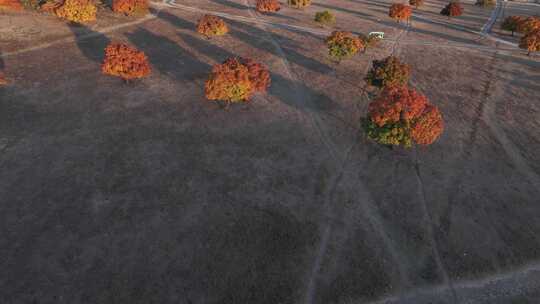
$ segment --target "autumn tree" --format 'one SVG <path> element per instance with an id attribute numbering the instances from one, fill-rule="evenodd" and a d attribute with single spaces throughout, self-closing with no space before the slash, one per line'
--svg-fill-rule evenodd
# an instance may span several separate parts
<path id="1" fill-rule="evenodd" d="M 443 123 L 442 116 L 436 106 L 430 104 L 427 98 L 423 95 L 405 86 L 392 86 L 384 89 L 375 100 L 368 105 L 368 115 L 363 121 L 363 127 L 368 137 L 383 145 L 394 146 L 401 145 L 407 147 L 411 147 L 413 142 L 422 145 L 428 145 L 432 143 L 439 137 L 443 130 Z"/>
<path id="2" fill-rule="evenodd" d="M 514 32 L 516 32 L 519 24 L 521 22 L 524 20 L 524 17 L 520 16 L 509 16 L 505 18 L 501 25 L 502 30 L 511 31 L 512 35 L 513 36 L 514 36 Z"/>
<path id="3" fill-rule="evenodd" d="M 530 32 L 540 29 L 540 18 L 531 16 L 531 17 L 524 18 L 518 22 L 516 29 L 516 31 L 525 35 L 529 33 Z"/>
<path id="4" fill-rule="evenodd" d="M 398 58 L 393 56 L 389 56 L 381 60 L 374 60 L 372 63 L 372 68 L 369 70 L 365 79 L 368 84 L 381 88 L 385 87 L 394 86 L 406 85 L 409 79 L 411 73 L 411 69 L 409 65 L 401 62 Z"/>
<path id="5" fill-rule="evenodd" d="M 197 32 L 207 37 L 208 38 L 214 36 L 219 36 L 224 35 L 230 31 L 226 23 L 220 18 L 216 16 L 207 14 L 202 17 L 198 22 L 197 28 Z"/>
<path id="6" fill-rule="evenodd" d="M 96 20 L 97 7 L 92 0 L 65 0 L 62 5 L 55 9 L 54 13 L 59 17 L 75 23 L 82 23 Z"/>
<path id="7" fill-rule="evenodd" d="M 8 82 L 4 74 L 2 74 L 4 73 L 0 71 L 0 86 L 6 85 Z"/>
<path id="8" fill-rule="evenodd" d="M 288 5 L 297 8 L 304 8 L 310 5 L 311 5 L 312 0 L 287 0 Z"/>
<path id="9" fill-rule="evenodd" d="M 258 12 L 265 13 L 269 13 L 278 12 L 281 8 L 280 2 L 277 0 L 258 0 L 256 4 L 256 8 Z"/>
<path id="10" fill-rule="evenodd" d="M 364 51 L 370 48 L 374 48 L 374 47 L 378 46 L 378 45 L 382 39 L 379 36 L 375 35 L 369 35 L 359 34 L 358 36 L 359 38 L 362 42 L 364 46 Z"/>
<path id="11" fill-rule="evenodd" d="M 141 16 L 147 14 L 149 9 L 149 4 L 148 0 L 113 0 L 112 9 L 114 12 L 124 14 L 130 16 Z"/>
<path id="12" fill-rule="evenodd" d="M 400 21 L 404 20 L 408 21 L 410 18 L 412 14 L 412 10 L 411 6 L 403 4 L 397 3 L 395 3 L 390 6 L 389 12 L 389 16 L 397 22 L 399 23 Z"/>
<path id="13" fill-rule="evenodd" d="M 270 75 L 267 68 L 251 59 L 237 58 L 230 58 L 220 64 L 214 66 L 208 80 L 205 82 L 205 94 L 208 100 L 218 100 L 231 103 L 248 101 L 254 92 L 262 92 L 266 91 L 270 84 Z"/>
<path id="14" fill-rule="evenodd" d="M 531 52 L 536 52 L 540 51 L 540 29 L 536 29 L 536 30 L 530 32 L 523 36 L 520 40 L 519 47 L 528 51 L 527 55 L 530 55 Z"/>
<path id="15" fill-rule="evenodd" d="M 105 74 L 119 77 L 127 81 L 134 79 L 142 78 L 149 75 L 151 71 L 150 65 L 144 52 L 140 51 L 133 47 L 122 43 L 110 43 L 105 50 L 105 58 L 102 67 L 102 72 Z"/>
<path id="16" fill-rule="evenodd" d="M 422 6 L 424 5 L 424 0 L 409 0 L 409 4 L 412 6 L 413 6 L 417 9 Z"/>
<path id="17" fill-rule="evenodd" d="M 364 48 L 362 41 L 351 33 L 343 31 L 334 31 L 325 41 L 327 45 L 329 52 L 330 57 L 338 61 L 339 62 L 344 59 L 351 57 L 358 53 L 358 51 Z"/>
<path id="18" fill-rule="evenodd" d="M 18 0 L 0 0 L 0 11 L 5 10 L 11 10 L 18 11 L 23 10 L 23 6 L 21 2 Z"/>
<path id="19" fill-rule="evenodd" d="M 462 15 L 464 10 L 460 3 L 456 1 L 452 1 L 446 6 L 441 10 L 440 14 L 444 16 L 448 16 L 448 18 L 455 17 Z"/>
<path id="20" fill-rule="evenodd" d="M 327 11 L 323 11 L 321 12 L 317 12 L 314 19 L 315 21 L 316 22 L 321 25 L 333 25 L 335 22 L 335 17 L 331 12 Z"/>

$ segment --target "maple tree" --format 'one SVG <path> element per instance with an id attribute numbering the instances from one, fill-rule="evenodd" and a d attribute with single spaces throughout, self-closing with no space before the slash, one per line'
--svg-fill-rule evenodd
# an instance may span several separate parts
<path id="1" fill-rule="evenodd" d="M 416 7 L 414 8 L 418 8 L 424 5 L 424 0 L 409 0 L 409 3 L 410 5 Z"/>
<path id="2" fill-rule="evenodd" d="M 244 102 L 249 100 L 253 93 L 266 91 L 270 84 L 270 75 L 267 69 L 262 65 L 249 58 L 229 58 L 222 63 L 214 66 L 208 80 L 205 82 L 205 94 L 207 99 L 212 100 L 219 100 L 232 103 L 237 102 Z"/>
<path id="3" fill-rule="evenodd" d="M 349 32 L 341 31 L 334 31 L 325 41 L 328 47 L 329 54 L 332 58 L 337 60 L 338 62 L 346 58 L 348 58 L 356 54 L 360 50 L 364 48 L 362 40 Z"/>
<path id="4" fill-rule="evenodd" d="M 62 5 L 61 5 L 54 10 L 54 13 L 59 17 L 67 20 L 72 22 L 79 23 L 87 22 L 96 20 L 97 7 L 92 0 L 65 0 Z"/>
<path id="5" fill-rule="evenodd" d="M 523 36 L 520 40 L 519 47 L 528 51 L 527 55 L 530 55 L 531 52 L 536 52 L 540 51 L 540 29 L 536 29 L 536 30 L 530 32 Z"/>
<path id="6" fill-rule="evenodd" d="M 401 62 L 398 58 L 393 56 L 390 56 L 380 60 L 374 60 L 372 63 L 372 68 L 369 70 L 365 79 L 368 84 L 381 88 L 383 87 L 399 85 L 405 85 L 408 81 L 411 73 L 411 69 L 409 65 Z"/>
<path id="7" fill-rule="evenodd" d="M 269 13 L 278 12 L 281 8 L 280 2 L 277 0 L 258 0 L 256 4 L 256 7 L 257 11 L 262 12 L 267 12 Z"/>
<path id="8" fill-rule="evenodd" d="M 296 8 L 304 8 L 310 5 L 311 5 L 312 0 L 287 0 L 288 5 L 292 6 Z"/>
<path id="9" fill-rule="evenodd" d="M 464 10 L 460 3 L 455 1 L 453 1 L 451 2 L 441 10 L 440 14 L 446 16 L 448 16 L 448 18 L 453 17 L 459 16 L 463 14 Z"/>
<path id="10" fill-rule="evenodd" d="M 133 47 L 125 44 L 112 42 L 105 49 L 105 58 L 102 67 L 102 73 L 119 77 L 126 81 L 134 79 L 142 78 L 149 75 L 151 71 L 150 65 L 144 52 L 140 51 Z"/>
<path id="11" fill-rule="evenodd" d="M 229 32 L 229 29 L 226 23 L 220 18 L 216 16 L 207 14 L 202 17 L 198 22 L 197 28 L 197 32 L 207 37 L 216 36 L 220 36 L 225 34 Z"/>
<path id="12" fill-rule="evenodd" d="M 395 3 L 390 6 L 389 12 L 389 16 L 398 22 L 398 23 L 403 20 L 409 20 L 412 14 L 412 10 L 411 6 L 403 4 L 397 3 Z"/>
<path id="13" fill-rule="evenodd" d="M 402 145 L 406 147 L 411 147 L 413 142 L 422 145 L 428 145 L 432 143 L 439 137 L 443 130 L 443 123 L 442 116 L 436 106 L 430 104 L 427 98 L 423 95 L 405 86 L 394 86 L 383 89 L 377 98 L 368 105 L 368 116 L 364 119 L 363 124 L 364 129 L 368 137 L 381 144 L 393 146 L 394 145 Z"/>
<path id="14" fill-rule="evenodd" d="M 130 16 L 139 16 L 147 14 L 149 9 L 149 4 L 148 0 L 113 0 L 112 6 L 112 10 L 117 13 L 121 13 Z"/>
<path id="15" fill-rule="evenodd" d="M 523 21 L 524 17 L 520 16 L 509 16 L 505 18 L 501 25 L 502 30 L 511 31 L 513 37 L 515 31 L 516 33 L 519 23 Z"/>

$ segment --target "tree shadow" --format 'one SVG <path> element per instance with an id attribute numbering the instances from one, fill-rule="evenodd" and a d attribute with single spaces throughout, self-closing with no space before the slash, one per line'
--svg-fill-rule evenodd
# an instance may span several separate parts
<path id="1" fill-rule="evenodd" d="M 153 33 L 143 28 L 139 28 L 133 32 L 126 34 L 128 40 L 138 48 L 146 53 L 153 67 L 154 67 L 162 73 L 177 80 L 183 80 L 187 79 L 191 81 L 198 80 L 205 76 L 210 70 L 210 65 L 195 58 L 193 54 L 181 47 L 174 41 L 168 38 Z"/>
<path id="2" fill-rule="evenodd" d="M 235 21 L 230 20 L 230 23 L 235 27 L 231 29 L 230 34 L 234 37 L 251 46 L 272 54 L 275 56 L 291 62 L 317 73 L 324 74 L 332 73 L 333 69 L 327 65 L 316 60 L 305 56 L 294 49 L 293 45 L 297 43 L 291 39 L 275 33 L 267 32 L 252 26 Z M 269 38 L 276 40 L 283 52 L 281 52 L 274 46 L 268 43 L 263 44 L 255 42 L 261 41 L 261 38 L 267 35 L 272 36 Z M 287 58 L 283 58 L 285 54 Z M 245 31 L 236 30 L 241 29 Z"/>
<path id="3" fill-rule="evenodd" d="M 195 30 L 197 25 L 193 23 L 184 19 L 180 18 L 177 16 L 165 11 L 160 11 L 158 15 L 157 13 L 157 18 L 158 18 L 165 21 L 178 28 L 182 29 L 191 30 Z"/>
<path id="4" fill-rule="evenodd" d="M 111 41 L 103 33 L 97 32 L 83 25 L 77 25 L 70 23 L 68 25 L 69 28 L 75 36 L 75 41 L 79 49 L 84 56 L 88 59 L 95 62 L 103 63 L 104 55 L 104 50 Z"/>
<path id="5" fill-rule="evenodd" d="M 245 10 L 249 9 L 249 7 L 245 5 L 227 0 L 210 0 L 213 2 L 222 5 L 230 7 L 236 9 Z"/>

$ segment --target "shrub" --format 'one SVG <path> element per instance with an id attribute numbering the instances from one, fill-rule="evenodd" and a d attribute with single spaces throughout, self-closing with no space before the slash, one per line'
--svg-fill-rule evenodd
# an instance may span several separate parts
<path id="1" fill-rule="evenodd" d="M 395 4 L 392 4 L 389 10 L 389 16 L 395 20 L 399 23 L 402 20 L 409 20 L 412 14 L 412 10 L 410 6 L 398 3 L 393 3 Z"/>
<path id="2" fill-rule="evenodd" d="M 117 13 L 121 13 L 130 16 L 139 16 L 146 15 L 149 9 L 149 5 L 148 0 L 113 0 L 112 6 L 112 10 Z"/>
<path id="3" fill-rule="evenodd" d="M 220 18 L 216 16 L 210 15 L 204 15 L 198 22 L 197 28 L 197 32 L 208 37 L 216 36 L 220 36 L 228 33 L 229 29 L 225 22 Z"/>
<path id="4" fill-rule="evenodd" d="M 440 14 L 446 16 L 450 17 L 454 17 L 462 15 L 464 10 L 460 3 L 458 2 L 451 2 L 441 10 Z"/>
<path id="5" fill-rule="evenodd" d="M 38 10 L 40 7 L 40 0 L 22 0 L 20 1 L 22 5 L 25 9 L 32 10 Z M 0 1 L 1 3 L 1 0 Z"/>
<path id="6" fill-rule="evenodd" d="M 496 0 L 476 0 L 476 1 L 475 5 L 485 7 L 491 7 L 496 5 Z"/>
<path id="7" fill-rule="evenodd" d="M 540 29 L 538 29 L 528 33 L 520 39 L 519 47 L 528 51 L 527 55 L 530 55 L 531 52 L 536 52 L 540 51 Z"/>
<path id="8" fill-rule="evenodd" d="M 410 5 L 416 7 L 414 8 L 418 8 L 424 5 L 424 0 L 409 0 L 409 3 Z"/>
<path id="9" fill-rule="evenodd" d="M 331 25 L 335 23 L 335 17 L 331 12 L 327 11 L 324 11 L 320 12 L 316 12 L 314 21 L 322 25 Z"/>
<path id="10" fill-rule="evenodd" d="M 97 9 L 94 3 L 90 0 L 65 0 L 63 4 L 57 8 L 54 12 L 59 17 L 73 22 L 80 23 L 96 20 L 96 15 Z"/>
<path id="11" fill-rule="evenodd" d="M 521 22 L 524 20 L 524 17 L 520 16 L 509 16 L 505 18 L 501 25 L 501 27 L 503 30 L 510 31 L 512 32 L 512 36 L 514 36 L 514 32 L 516 32 L 519 24 Z"/>
<path id="12" fill-rule="evenodd" d="M 376 99 L 368 105 L 368 117 L 363 120 L 363 127 L 368 137 L 381 144 L 388 145 L 402 145 L 406 147 L 410 147 L 414 140 L 417 144 L 428 145 L 432 143 L 439 137 L 443 130 L 443 124 L 442 117 L 437 107 L 431 105 L 425 96 L 405 86 L 392 86 L 384 89 Z"/>
<path id="13" fill-rule="evenodd" d="M 536 17 L 526 17 L 528 18 L 524 18 L 518 22 L 516 30 L 518 32 L 526 35 L 530 32 L 540 29 L 540 18 Z"/>
<path id="14" fill-rule="evenodd" d="M 257 11 L 264 13 L 267 12 L 269 13 L 278 12 L 281 8 L 280 2 L 277 0 L 258 0 L 256 6 Z"/>
<path id="15" fill-rule="evenodd" d="M 5 10 L 13 10 L 18 11 L 23 10 L 24 7 L 23 7 L 22 3 L 18 0 L 0 0 L 0 11 Z"/>
<path id="16" fill-rule="evenodd" d="M 229 102 L 237 102 L 248 101 L 252 94 L 257 91 L 264 92 L 270 84 L 270 75 L 267 69 L 262 65 L 250 59 L 236 58 L 229 58 L 224 62 L 213 67 L 212 72 L 205 84 L 205 94 L 208 100 L 219 100 Z"/>
<path id="17" fill-rule="evenodd" d="M 102 73 L 119 77 L 127 81 L 133 79 L 141 78 L 150 74 L 151 70 L 148 60 L 144 52 L 140 51 L 133 47 L 119 43 L 110 43 L 105 50 L 105 58 L 102 67 Z"/>
<path id="18" fill-rule="evenodd" d="M 399 59 L 393 56 L 389 56 L 381 60 L 374 60 L 372 64 L 372 68 L 369 70 L 365 79 L 368 84 L 381 88 L 386 87 L 400 85 L 406 85 L 409 79 L 411 71 L 410 66 L 404 63 L 401 63 Z"/>
<path id="19" fill-rule="evenodd" d="M 312 0 L 287 0 L 288 5 L 297 8 L 304 8 L 310 5 L 311 5 Z"/>
<path id="20" fill-rule="evenodd" d="M 360 50 L 364 48 L 362 41 L 357 37 L 355 37 L 352 33 L 343 31 L 334 31 L 330 36 L 326 38 L 326 43 L 328 47 L 329 51 L 329 55 L 334 59 L 338 61 L 351 57 L 356 54 Z"/>

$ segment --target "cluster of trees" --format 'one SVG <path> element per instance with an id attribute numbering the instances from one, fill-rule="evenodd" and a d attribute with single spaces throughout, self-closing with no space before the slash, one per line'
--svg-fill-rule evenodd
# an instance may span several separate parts
<path id="1" fill-rule="evenodd" d="M 531 52 L 535 52 L 540 51 L 540 18 L 532 16 L 528 17 L 520 16 L 509 16 L 504 19 L 501 25 L 501 29 L 511 32 L 513 37 L 515 32 L 519 33 L 523 35 L 520 40 L 519 47 L 523 49 L 527 50 L 529 56 Z"/>
<path id="2" fill-rule="evenodd" d="M 412 13 L 412 6 L 418 9 L 420 7 L 424 5 L 424 0 L 409 0 L 409 5 L 404 4 L 400 3 L 395 3 L 390 6 L 389 12 L 389 16 L 397 22 L 406 21 L 408 22 L 411 17 Z M 440 13 L 442 15 L 450 17 L 454 17 L 462 15 L 464 10 L 460 2 L 456 1 L 452 1 L 442 9 Z M 479 0 L 482 1 L 488 1 L 486 0 Z"/>
<path id="3" fill-rule="evenodd" d="M 442 134 L 444 127 L 442 116 L 438 108 L 429 102 L 426 96 L 422 95 L 414 89 L 407 87 L 411 69 L 409 65 L 400 62 L 398 58 L 390 56 L 381 60 L 375 60 L 371 69 L 366 76 L 367 83 L 380 88 L 379 95 L 369 104 L 367 117 L 363 118 L 362 125 L 367 136 L 376 142 L 388 146 L 398 146 L 411 147 L 413 143 L 421 145 L 430 145 Z"/>
<path id="4" fill-rule="evenodd" d="M 98 9 L 94 0 L 47 0 L 43 1 L 37 0 L 0 0 L 0 10 L 3 7 L 11 9 L 20 10 L 24 7 L 53 14 L 65 20 L 76 23 L 84 23 L 96 20 Z M 131 16 L 138 16 L 148 13 L 149 8 L 149 4 L 148 0 L 112 0 L 111 7 L 113 12 Z"/>

